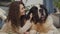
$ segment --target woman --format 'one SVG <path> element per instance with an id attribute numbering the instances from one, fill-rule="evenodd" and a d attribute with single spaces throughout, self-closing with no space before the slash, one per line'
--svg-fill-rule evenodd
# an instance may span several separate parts
<path id="1" fill-rule="evenodd" d="M 13 34 L 18 33 L 20 34 L 22 32 L 18 31 L 21 29 L 21 26 L 22 28 L 25 22 L 25 15 L 24 17 L 25 13 L 25 7 L 23 3 L 24 2 L 18 1 L 14 1 L 16 2 L 12 2 L 9 7 L 9 11 L 6 22 L 3 26 L 1 30 L 2 32 L 11 33 L 15 33 Z"/>
<path id="2" fill-rule="evenodd" d="M 49 17 L 47 11 L 45 7 L 41 5 L 40 7 L 41 9 L 40 10 L 35 6 L 34 6 L 31 8 L 29 14 L 28 12 L 28 18 L 27 19 L 31 18 L 30 17 L 29 15 L 32 14 L 31 16 L 32 16 L 32 19 L 30 20 L 32 24 L 31 28 L 30 29 L 30 34 L 36 34 L 37 31 L 39 34 L 59 34 L 58 30 L 57 29 L 53 24 L 53 21 L 51 16 L 49 14 Z M 39 14 L 38 15 L 38 13 L 39 13 Z"/>

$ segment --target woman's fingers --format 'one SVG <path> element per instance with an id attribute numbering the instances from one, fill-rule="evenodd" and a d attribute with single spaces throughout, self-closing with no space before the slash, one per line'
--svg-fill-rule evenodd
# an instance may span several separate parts
<path id="1" fill-rule="evenodd" d="M 32 12 L 30 15 L 30 21 L 32 18 Z"/>

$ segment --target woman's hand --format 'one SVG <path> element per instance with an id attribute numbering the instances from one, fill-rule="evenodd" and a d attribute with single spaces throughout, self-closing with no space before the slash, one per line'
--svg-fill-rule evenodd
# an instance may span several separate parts
<path id="1" fill-rule="evenodd" d="M 32 12 L 30 15 L 30 21 L 32 18 Z"/>

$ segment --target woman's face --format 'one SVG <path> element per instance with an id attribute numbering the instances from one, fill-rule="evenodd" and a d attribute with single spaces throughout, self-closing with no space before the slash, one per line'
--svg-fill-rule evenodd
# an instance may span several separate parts
<path id="1" fill-rule="evenodd" d="M 23 4 L 20 4 L 20 15 L 25 15 L 25 6 L 24 8 Z"/>

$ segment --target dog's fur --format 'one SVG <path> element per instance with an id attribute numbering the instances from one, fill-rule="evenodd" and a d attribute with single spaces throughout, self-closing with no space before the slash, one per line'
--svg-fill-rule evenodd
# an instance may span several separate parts
<path id="1" fill-rule="evenodd" d="M 31 22 L 32 22 L 32 26 L 30 30 L 36 30 L 38 32 L 46 34 L 50 31 L 56 31 L 57 33 L 57 30 L 55 26 L 53 25 L 53 21 L 51 16 L 48 16 L 48 14 L 46 8 L 42 5 L 40 6 L 41 10 L 38 9 L 38 7 L 34 6 L 31 8 L 29 14 L 28 12 L 28 17 L 30 13 L 32 13 L 32 17 Z M 39 13 L 39 10 L 42 16 L 42 13 L 45 18 L 44 20 L 40 20 L 43 19 L 38 16 L 41 15 L 37 13 Z M 45 17 L 44 15 L 43 11 L 44 13 L 45 11 Z"/>

